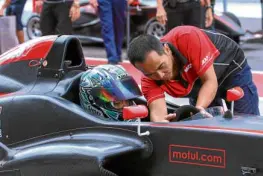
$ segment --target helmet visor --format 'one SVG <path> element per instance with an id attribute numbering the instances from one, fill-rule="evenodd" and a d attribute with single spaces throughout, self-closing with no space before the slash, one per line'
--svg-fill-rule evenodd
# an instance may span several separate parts
<path id="1" fill-rule="evenodd" d="M 132 77 L 126 77 L 126 78 L 121 80 L 115 81 L 109 80 L 109 82 L 101 88 L 94 89 L 92 90 L 92 94 L 96 97 L 105 102 L 111 102 L 116 101 L 127 100 L 132 99 L 138 97 L 142 95 L 137 83 L 136 82 Z"/>

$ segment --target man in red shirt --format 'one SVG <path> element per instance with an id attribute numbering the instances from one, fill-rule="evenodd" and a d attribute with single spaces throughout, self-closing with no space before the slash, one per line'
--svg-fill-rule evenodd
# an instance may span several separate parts
<path id="1" fill-rule="evenodd" d="M 202 111 L 209 106 L 216 106 L 221 105 L 221 98 L 225 98 L 226 90 L 239 85 L 245 91 L 245 96 L 241 99 L 235 102 L 235 107 L 234 111 L 239 113 L 254 114 L 259 114 L 258 103 L 258 95 L 256 87 L 252 80 L 252 73 L 241 48 L 233 41 L 222 34 L 216 33 L 209 31 L 202 30 L 192 26 L 179 26 L 172 30 L 160 40 L 150 35 L 142 35 L 133 40 L 129 46 L 128 57 L 131 63 L 146 75 L 142 77 L 142 91 L 149 104 L 151 120 L 157 122 L 166 122 L 175 117 L 175 114 L 167 114 L 166 103 L 164 97 L 164 92 L 174 97 L 190 97 L 190 104 L 194 105 Z"/>

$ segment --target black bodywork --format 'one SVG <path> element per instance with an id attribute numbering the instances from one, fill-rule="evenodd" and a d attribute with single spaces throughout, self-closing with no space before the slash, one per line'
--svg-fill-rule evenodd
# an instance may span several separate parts
<path id="1" fill-rule="evenodd" d="M 111 122 L 100 119 L 83 111 L 79 104 L 78 89 L 81 73 L 90 68 L 85 63 L 80 43 L 74 36 L 60 36 L 56 40 L 46 58 L 40 62 L 47 61 L 47 66 L 33 66 L 29 63 L 33 60 L 20 61 L 0 66 L 1 79 L 0 84 L 0 92 L 6 95 L 1 95 L 0 100 L 1 139 L 0 148 L 0 175 L 14 176 L 69 175 L 79 175 L 132 176 L 137 175 L 148 176 L 193 176 L 200 175 L 205 176 L 212 175 L 216 176 L 253 175 L 263 175 L 262 151 L 263 141 L 263 118 L 256 116 L 236 116 L 232 119 L 225 119 L 219 116 L 214 118 L 180 122 L 164 123 L 142 122 L 142 131 L 149 130 L 150 136 L 138 136 L 137 131 L 138 122 Z M 168 103 L 168 110 L 174 110 L 178 106 Z M 143 99 L 138 98 L 137 103 L 146 103 Z"/>

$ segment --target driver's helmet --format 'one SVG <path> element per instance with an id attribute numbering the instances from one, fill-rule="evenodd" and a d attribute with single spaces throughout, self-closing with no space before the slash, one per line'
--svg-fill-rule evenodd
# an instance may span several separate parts
<path id="1" fill-rule="evenodd" d="M 110 120 L 121 121 L 123 120 L 122 115 L 122 110 L 124 106 L 129 106 L 135 103 L 131 100 L 137 97 L 141 96 L 141 91 L 134 79 L 130 76 L 122 66 L 118 65 L 100 65 L 88 70 L 81 76 L 80 85 L 80 102 L 83 109 L 90 113 L 102 118 Z"/>

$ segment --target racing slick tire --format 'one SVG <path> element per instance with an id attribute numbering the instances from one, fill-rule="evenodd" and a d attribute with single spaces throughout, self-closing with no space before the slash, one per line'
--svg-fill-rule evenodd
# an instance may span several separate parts
<path id="1" fill-rule="evenodd" d="M 222 12 L 231 19 L 237 24 L 241 27 L 241 23 L 237 16 L 230 12 Z"/>
<path id="2" fill-rule="evenodd" d="M 223 12 L 225 15 L 235 22 L 238 26 L 242 27 L 241 24 L 241 23 L 237 16 L 230 12 Z M 239 44 L 240 42 L 240 37 L 238 36 L 228 36 L 235 41 L 235 42 Z"/>
<path id="3" fill-rule="evenodd" d="M 165 26 L 160 23 L 155 19 L 157 18 L 151 18 L 146 24 L 144 29 L 144 33 L 146 34 L 150 34 L 153 35 L 159 39 L 164 36 L 164 35 L 166 31 L 166 30 Z"/>
<path id="4" fill-rule="evenodd" d="M 31 39 L 37 38 L 42 36 L 42 33 L 40 29 L 40 17 L 37 15 L 33 15 L 35 16 L 30 17 L 28 21 L 27 22 L 26 27 L 26 31 L 28 38 L 28 39 L 32 40 Z"/>

